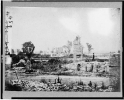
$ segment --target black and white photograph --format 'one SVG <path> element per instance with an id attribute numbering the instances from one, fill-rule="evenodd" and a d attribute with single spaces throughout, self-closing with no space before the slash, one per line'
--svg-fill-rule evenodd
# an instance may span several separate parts
<path id="1" fill-rule="evenodd" d="M 6 6 L 4 14 L 5 18 L 5 50 L 5 58 L 4 79 L 5 83 L 3 88 L 5 92 L 12 92 L 16 91 L 17 93 L 21 92 L 28 93 L 56 93 L 75 93 L 73 94 L 82 93 L 96 93 L 98 97 L 100 93 L 122 93 L 122 88 L 121 84 L 122 80 L 121 55 L 122 50 L 121 39 L 121 8 L 117 7 L 75 7 L 71 6 L 67 7 L 61 7 L 56 6 L 44 7 L 35 7 Z"/>

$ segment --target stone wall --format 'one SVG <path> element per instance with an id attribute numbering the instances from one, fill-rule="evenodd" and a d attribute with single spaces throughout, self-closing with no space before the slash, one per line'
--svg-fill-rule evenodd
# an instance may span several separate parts
<path id="1" fill-rule="evenodd" d="M 81 67 L 80 68 L 82 71 L 87 72 L 109 72 L 109 66 L 108 62 L 88 62 L 80 61 L 82 62 L 77 62 L 69 64 L 64 65 L 63 67 L 67 67 L 65 68 L 76 70 L 78 65 L 79 63 Z"/>

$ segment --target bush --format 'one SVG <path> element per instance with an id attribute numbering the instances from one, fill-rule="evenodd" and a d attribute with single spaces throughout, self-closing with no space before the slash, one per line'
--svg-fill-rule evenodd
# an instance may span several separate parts
<path id="1" fill-rule="evenodd" d="M 40 82 L 46 83 L 48 82 L 44 79 L 41 79 Z"/>
<path id="2" fill-rule="evenodd" d="M 15 85 L 10 84 L 10 82 L 9 81 L 5 81 L 5 90 L 10 91 L 22 91 L 22 87 L 15 84 Z"/>
<path id="3" fill-rule="evenodd" d="M 50 59 L 48 62 L 48 64 L 59 64 L 60 62 L 60 60 L 54 59 Z"/>
<path id="4" fill-rule="evenodd" d="M 43 64 L 41 63 L 33 63 L 32 66 L 33 69 L 43 69 Z"/>
<path id="5" fill-rule="evenodd" d="M 69 72 L 60 72 L 56 73 L 56 75 L 71 75 L 71 73 Z"/>
<path id="6" fill-rule="evenodd" d="M 52 59 L 50 60 L 46 63 L 45 64 L 43 63 L 33 63 L 32 66 L 33 69 L 40 69 L 45 72 L 47 72 L 56 71 L 61 68 L 61 64 L 59 64 L 59 60 Z"/>
<path id="7" fill-rule="evenodd" d="M 50 72 L 57 71 L 59 68 L 60 67 L 56 64 L 52 64 L 54 65 L 46 64 L 48 65 L 44 65 L 42 70 L 45 72 Z"/>

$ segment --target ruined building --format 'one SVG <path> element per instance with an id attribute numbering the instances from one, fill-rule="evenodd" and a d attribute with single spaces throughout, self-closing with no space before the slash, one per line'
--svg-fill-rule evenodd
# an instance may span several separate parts
<path id="1" fill-rule="evenodd" d="M 75 40 L 73 42 L 73 61 L 75 62 L 83 60 L 83 48 L 81 44 L 80 37 L 78 35 Z"/>

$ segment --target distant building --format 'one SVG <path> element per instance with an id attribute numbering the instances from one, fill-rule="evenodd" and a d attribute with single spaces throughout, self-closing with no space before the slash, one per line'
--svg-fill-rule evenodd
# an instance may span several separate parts
<path id="1" fill-rule="evenodd" d="M 52 56 L 50 57 L 67 57 L 68 55 L 68 58 L 71 54 L 74 55 L 74 59 L 76 60 L 77 58 L 81 60 L 82 60 L 83 54 L 83 48 L 80 42 L 80 37 L 77 36 L 75 40 L 74 39 L 73 43 L 70 41 L 67 42 L 67 45 L 65 45 L 61 47 L 56 47 L 51 50 L 43 51 L 39 53 L 42 55 L 48 54 Z"/>
<path id="2" fill-rule="evenodd" d="M 65 46 L 54 48 L 52 49 L 51 53 L 51 57 L 59 57 L 68 56 L 70 53 L 69 47 L 67 45 L 63 45 Z"/>

